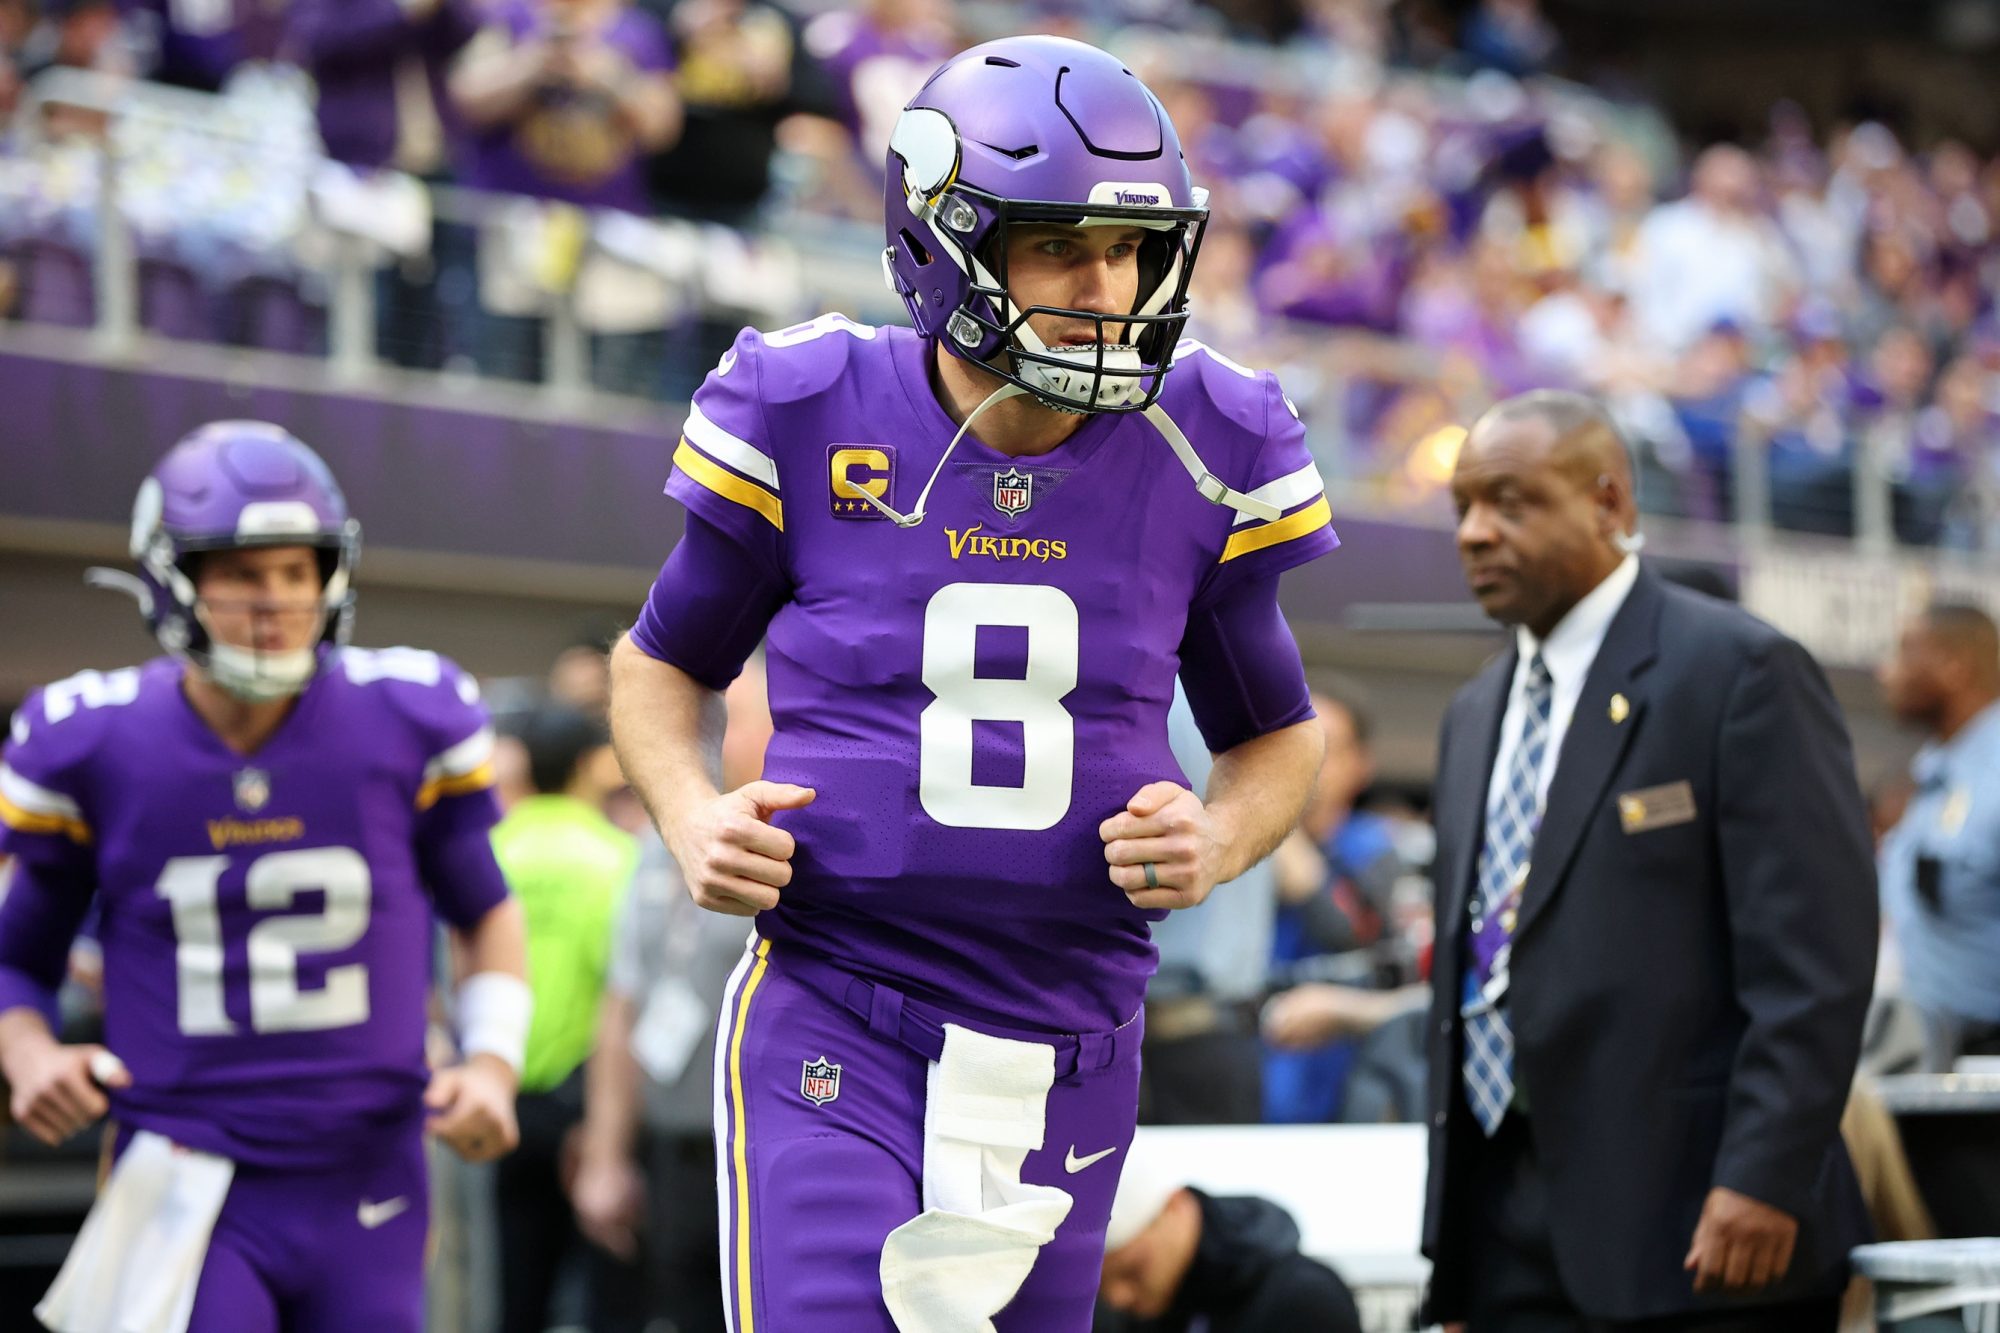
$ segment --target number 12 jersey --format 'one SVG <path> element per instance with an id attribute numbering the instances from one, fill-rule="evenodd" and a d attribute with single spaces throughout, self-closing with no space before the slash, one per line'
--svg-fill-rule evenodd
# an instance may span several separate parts
<path id="1" fill-rule="evenodd" d="M 312 1170 L 349 1161 L 362 1144 L 409 1127 L 428 1077 L 424 1045 L 434 946 L 433 913 L 467 929 L 505 898 L 503 883 L 445 874 L 460 839 L 486 840 L 498 813 L 492 794 L 492 735 L 473 680 L 427 650 L 332 648 L 276 733 L 250 758 L 229 750 L 185 699 L 181 664 L 167 657 L 111 673 L 87 672 L 33 694 L 16 714 L 0 777 L 0 848 L 20 859 L 24 873 L 0 909 L 0 1008 L 42 1003 L 62 969 L 72 934 L 92 903 L 104 961 L 105 1045 L 128 1065 L 133 1085 L 111 1095 L 114 1118 L 242 1163 Z"/>
<path id="2" fill-rule="evenodd" d="M 1191 617 L 1338 545 L 1300 424 L 1274 379 L 1184 342 L 1160 402 L 1223 481 L 1277 508 L 1274 521 L 1247 520 L 1202 498 L 1157 428 L 1138 414 L 1092 414 L 1052 453 L 1010 459 L 968 434 L 936 479 L 920 526 L 900 528 L 868 504 L 863 492 L 909 513 L 956 429 L 930 387 L 932 345 L 909 332 L 827 317 L 773 334 L 745 331 L 695 396 L 666 490 L 743 554 L 745 615 L 768 611 L 767 667 L 774 731 L 763 776 L 817 789 L 812 805 L 774 817 L 797 838 L 792 881 L 756 923 L 763 937 L 812 950 L 849 970 L 994 1024 L 1051 1032 L 1108 1030 L 1136 1012 L 1155 961 L 1147 919 L 1110 880 L 1098 826 L 1150 781 L 1185 781 L 1167 744 L 1167 715 Z M 703 659 L 694 620 L 665 604 L 666 576 L 632 636 L 642 651 L 682 666 Z M 1310 716 L 1301 685 L 1291 714 L 1263 719 L 1260 733 Z M 1190 657 L 1188 671 L 1230 672 L 1226 651 Z M 1250 738 L 1208 734 L 1219 747 Z"/>

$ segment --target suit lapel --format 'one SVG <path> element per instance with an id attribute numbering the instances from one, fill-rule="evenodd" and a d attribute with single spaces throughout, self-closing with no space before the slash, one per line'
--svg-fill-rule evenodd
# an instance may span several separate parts
<path id="1" fill-rule="evenodd" d="M 1439 803 L 1450 810 L 1469 812 L 1472 817 L 1464 824 L 1471 832 L 1453 846 L 1442 884 L 1446 910 L 1441 921 L 1462 922 L 1484 835 L 1486 795 L 1518 659 L 1518 650 L 1511 648 L 1486 666 L 1473 685 L 1465 706 L 1468 743 L 1474 746 L 1480 762 L 1455 764 L 1453 772 L 1440 776 L 1447 786 Z"/>
<path id="2" fill-rule="evenodd" d="M 1516 938 L 1528 931 L 1558 890 L 1585 831 L 1629 745 L 1645 719 L 1646 701 L 1637 680 L 1657 655 L 1658 617 L 1663 598 L 1656 576 L 1643 569 L 1608 630 L 1588 674 L 1558 757 L 1534 846 Z M 1627 707 L 1614 717 L 1613 695 L 1624 695 Z"/>

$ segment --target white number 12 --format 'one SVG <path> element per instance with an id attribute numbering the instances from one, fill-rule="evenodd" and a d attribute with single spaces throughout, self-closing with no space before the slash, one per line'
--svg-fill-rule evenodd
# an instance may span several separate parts
<path id="1" fill-rule="evenodd" d="M 308 991 L 299 986 L 298 965 L 301 953 L 331 953 L 351 947 L 365 935 L 370 915 L 371 877 L 364 857 L 349 847 L 322 847 L 265 853 L 249 865 L 245 891 L 250 907 L 269 910 L 287 909 L 301 892 L 323 889 L 326 904 L 320 913 L 276 916 L 258 922 L 248 933 L 251 1030 L 260 1033 L 327 1030 L 365 1022 L 370 1014 L 366 965 L 354 963 L 327 969 L 322 987 Z M 165 864 L 155 890 L 170 903 L 176 938 L 177 1013 L 180 1029 L 186 1035 L 228 1035 L 238 1030 L 225 1011 L 223 981 L 224 944 L 217 901 L 219 881 L 231 859 L 226 855 L 175 857 Z"/>
<path id="2" fill-rule="evenodd" d="M 935 697 L 919 717 L 920 805 L 935 822 L 952 827 L 1039 830 L 1051 827 L 1067 814 L 1072 797 L 1075 740 L 1074 719 L 1060 701 L 1077 686 L 1079 667 L 1079 620 L 1076 605 L 1064 591 L 1050 586 L 959 582 L 942 587 L 926 606 L 921 680 Z M 1019 787 L 974 784 L 972 772 L 974 721 L 1018 722 L 1023 735 L 1023 775 Z M 975 675 L 976 642 L 981 627 L 1023 627 L 1027 632 L 1027 668 L 1022 679 L 990 678 Z"/>

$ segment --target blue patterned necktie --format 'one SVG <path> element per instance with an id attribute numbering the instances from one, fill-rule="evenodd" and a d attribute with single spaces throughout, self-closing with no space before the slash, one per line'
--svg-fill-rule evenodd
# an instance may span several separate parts
<path id="1" fill-rule="evenodd" d="M 1486 1135 L 1496 1133 L 1515 1094 L 1513 1035 L 1504 1003 L 1511 941 L 1534 840 L 1541 818 L 1537 789 L 1550 731 L 1552 682 L 1540 653 L 1530 660 L 1525 686 L 1522 731 L 1497 800 L 1487 813 L 1484 842 L 1478 865 L 1477 893 L 1471 905 L 1471 938 L 1462 996 L 1465 1037 L 1463 1079 L 1468 1103 Z"/>

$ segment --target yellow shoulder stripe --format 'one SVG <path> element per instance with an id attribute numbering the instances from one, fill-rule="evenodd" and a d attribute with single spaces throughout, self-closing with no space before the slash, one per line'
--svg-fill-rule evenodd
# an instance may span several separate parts
<path id="1" fill-rule="evenodd" d="M 25 810 L 0 795 L 0 821 L 15 831 L 32 834 L 60 834 L 66 836 L 79 845 L 88 845 L 94 840 L 89 826 L 81 819 L 61 815 L 36 813 Z"/>
<path id="2" fill-rule="evenodd" d="M 427 810 L 442 798 L 466 794 L 494 786 L 495 776 L 493 763 L 489 760 L 468 773 L 455 776 L 435 778 L 423 784 L 415 797 L 415 809 L 420 812 Z"/>
<path id="3" fill-rule="evenodd" d="M 713 462 L 689 445 L 683 436 L 674 456 L 673 463 L 692 480 L 722 497 L 752 509 L 761 515 L 782 533 L 784 528 L 781 502 L 778 497 L 750 482 L 736 476 Z"/>
<path id="4" fill-rule="evenodd" d="M 1220 558 L 1222 563 L 1244 555 L 1308 535 L 1330 524 L 1330 509 L 1327 501 L 1323 496 L 1310 506 L 1271 523 L 1238 531 L 1231 535 Z"/>

